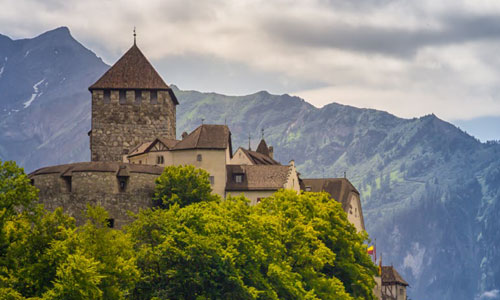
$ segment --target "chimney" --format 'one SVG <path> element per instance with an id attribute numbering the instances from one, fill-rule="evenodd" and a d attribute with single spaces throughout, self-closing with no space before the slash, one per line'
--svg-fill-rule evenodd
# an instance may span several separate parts
<path id="1" fill-rule="evenodd" d="M 182 140 L 186 138 L 188 136 L 187 132 L 183 132 L 181 136 L 182 138 Z"/>
<path id="2" fill-rule="evenodd" d="M 274 149 L 273 146 L 269 146 L 268 150 L 269 148 L 269 158 L 270 156 L 273 160 L 274 159 L 273 154 Z"/>

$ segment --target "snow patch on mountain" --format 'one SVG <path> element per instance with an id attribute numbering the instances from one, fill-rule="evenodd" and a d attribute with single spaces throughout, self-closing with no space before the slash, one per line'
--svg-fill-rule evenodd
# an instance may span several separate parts
<path id="1" fill-rule="evenodd" d="M 477 298 L 475 299 L 481 299 L 479 300 L 486 299 L 499 299 L 500 297 L 500 291 L 498 289 L 494 289 L 494 290 L 487 291 L 483 293 Z"/>
<path id="2" fill-rule="evenodd" d="M 40 84 L 42 84 L 45 80 L 45 78 L 33 85 L 34 94 L 33 92 L 29 100 L 23 103 L 24 107 L 25 108 L 29 107 L 32 103 L 41 93 L 39 95 L 39 88 L 38 88 Z"/>
<path id="3" fill-rule="evenodd" d="M 404 260 L 403 264 L 405 268 L 410 268 L 412 273 L 414 277 L 419 277 L 422 271 L 424 255 L 425 255 L 425 248 L 421 248 L 419 243 L 417 241 L 416 243 L 412 243 L 412 248 L 410 253 L 409 251 L 404 259 Z"/>

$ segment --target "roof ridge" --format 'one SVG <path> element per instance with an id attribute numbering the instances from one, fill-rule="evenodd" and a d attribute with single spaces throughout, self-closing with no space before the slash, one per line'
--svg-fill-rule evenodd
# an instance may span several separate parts
<path id="1" fill-rule="evenodd" d="M 203 124 L 199 126 L 200 130 L 199 131 L 195 145 L 196 148 L 199 144 L 200 138 L 202 135 L 202 131 L 204 127 L 204 124 Z"/>

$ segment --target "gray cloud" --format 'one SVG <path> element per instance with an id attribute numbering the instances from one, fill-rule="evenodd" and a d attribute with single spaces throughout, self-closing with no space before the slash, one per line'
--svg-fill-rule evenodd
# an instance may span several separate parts
<path id="1" fill-rule="evenodd" d="M 386 55 L 406 57 L 415 55 L 422 47 L 464 43 L 469 41 L 486 40 L 500 40 L 500 15 L 485 15 L 473 16 L 452 14 L 441 17 L 442 28 L 435 28 L 427 27 L 415 29 L 399 28 L 395 27 L 391 28 L 361 24 L 351 24 L 336 21 L 324 22 L 318 22 L 314 20 L 301 20 L 277 17 L 272 19 L 265 20 L 262 25 L 264 30 L 269 33 L 275 38 L 290 44 L 296 44 L 309 47 L 331 47 L 367 53 L 377 53 Z"/>
<path id="2" fill-rule="evenodd" d="M 335 101 L 356 106 L 381 109 L 406 117 L 432 113 L 448 119 L 468 119 L 489 115 L 500 116 L 500 58 L 498 54 L 500 47 L 500 1 L 448 0 L 307 0 L 169 0 L 155 1 L 127 0 L 46 0 L 0 0 L 0 26 L 2 33 L 14 38 L 31 37 L 59 26 L 68 26 L 75 38 L 112 65 L 132 43 L 132 28 L 136 24 L 138 32 L 138 44 L 168 81 L 185 88 L 234 94 L 242 94 L 264 89 L 277 93 L 294 93 L 319 106 Z"/>

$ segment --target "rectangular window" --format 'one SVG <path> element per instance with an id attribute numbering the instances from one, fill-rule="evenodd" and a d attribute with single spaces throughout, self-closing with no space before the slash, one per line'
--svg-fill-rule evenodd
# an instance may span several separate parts
<path id="1" fill-rule="evenodd" d="M 63 178 L 65 182 L 66 187 L 66 191 L 70 193 L 71 191 L 72 193 L 72 177 L 70 176 L 63 176 Z"/>
<path id="2" fill-rule="evenodd" d="M 210 184 L 213 185 L 214 185 L 214 176 L 209 176 Z"/>
<path id="3" fill-rule="evenodd" d="M 306 186 L 305 189 L 306 192 L 311 192 L 311 190 L 312 190 L 310 186 Z"/>
<path id="4" fill-rule="evenodd" d="M 106 103 L 110 103 L 110 92 L 112 91 L 108 90 L 104 90 L 103 93 L 103 102 Z"/>
<path id="5" fill-rule="evenodd" d="M 164 162 L 164 157 L 162 155 L 158 155 L 160 156 L 157 156 L 157 164 L 163 164 Z"/>
<path id="6" fill-rule="evenodd" d="M 203 155 L 199 154 L 197 156 L 197 161 L 202 161 L 202 156 Z"/>
<path id="7" fill-rule="evenodd" d="M 119 190 L 121 192 L 126 192 L 127 186 L 128 177 L 124 177 L 120 176 L 119 178 L 118 176 Z"/>
<path id="8" fill-rule="evenodd" d="M 140 90 L 135 90 L 135 102 L 136 104 L 140 104 L 142 101 L 142 91 Z"/>
<path id="9" fill-rule="evenodd" d="M 156 90 L 152 90 L 151 92 L 150 90 L 150 103 L 153 104 L 157 104 L 158 102 L 157 92 Z"/>
<path id="10" fill-rule="evenodd" d="M 121 104 L 125 104 L 126 102 L 126 90 L 119 90 L 119 103 Z"/>
<path id="11" fill-rule="evenodd" d="M 243 174 L 237 174 L 235 175 L 234 176 L 234 181 L 237 183 L 242 183 L 243 181 Z"/>

